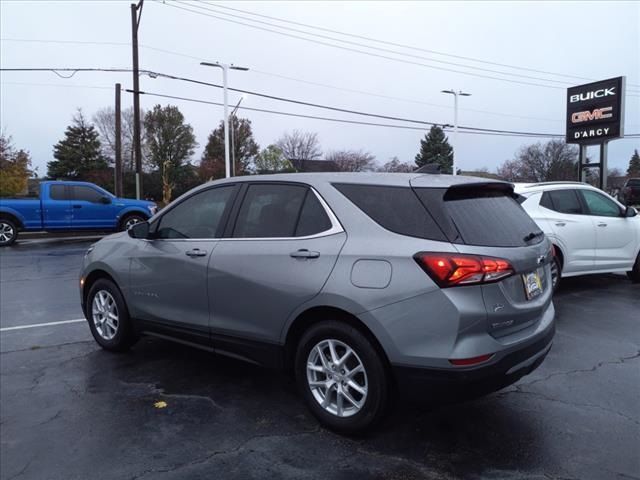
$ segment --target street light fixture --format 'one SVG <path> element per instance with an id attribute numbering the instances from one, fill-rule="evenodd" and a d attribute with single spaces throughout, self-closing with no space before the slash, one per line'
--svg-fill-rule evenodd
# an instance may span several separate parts
<path id="1" fill-rule="evenodd" d="M 460 91 L 456 91 L 452 89 L 450 90 L 442 90 L 441 93 L 450 94 L 454 95 L 454 122 L 453 155 L 453 176 L 457 175 L 456 152 L 457 144 L 458 122 L 458 96 L 471 96 L 471 94 Z"/>
<path id="2" fill-rule="evenodd" d="M 232 117 L 230 126 L 231 130 L 231 176 L 235 176 L 235 126 L 234 128 L 235 120 L 235 115 L 242 101 L 247 98 L 248 94 L 243 94 L 239 99 L 236 105 L 232 111 L 231 116 Z"/>
<path id="3" fill-rule="evenodd" d="M 218 62 L 213 63 L 205 62 L 201 62 L 200 65 L 205 66 L 222 68 L 223 74 L 224 107 L 224 131 L 225 153 L 225 177 L 229 178 L 231 174 L 230 161 L 229 135 L 228 112 L 228 71 L 233 70 L 248 71 L 250 68 L 236 66 L 232 64 L 226 64 Z"/>

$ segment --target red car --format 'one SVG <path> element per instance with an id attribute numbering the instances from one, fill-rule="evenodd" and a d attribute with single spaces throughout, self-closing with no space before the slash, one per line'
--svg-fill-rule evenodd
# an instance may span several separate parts
<path id="1" fill-rule="evenodd" d="M 627 180 L 620 193 L 620 200 L 626 205 L 640 205 L 640 178 L 631 178 Z"/>

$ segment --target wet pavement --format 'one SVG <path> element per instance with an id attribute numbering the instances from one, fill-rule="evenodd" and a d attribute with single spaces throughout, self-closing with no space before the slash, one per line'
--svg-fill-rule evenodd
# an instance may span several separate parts
<path id="1" fill-rule="evenodd" d="M 249 478 L 430 479 L 640 479 L 640 288 L 618 274 L 567 279 L 555 300 L 557 312 L 557 332 L 554 347 L 540 368 L 510 388 L 476 401 L 426 410 L 400 405 L 378 430 L 364 437 L 344 438 L 319 427 L 302 403 L 289 376 L 156 339 L 143 339 L 126 355 L 102 351 L 91 338 L 87 325 L 81 322 L 0 332 L 0 478 L 5 479 L 120 479 Z M 77 288 L 79 264 L 88 242 L 35 241 L 0 250 L 0 328 L 81 318 Z"/>

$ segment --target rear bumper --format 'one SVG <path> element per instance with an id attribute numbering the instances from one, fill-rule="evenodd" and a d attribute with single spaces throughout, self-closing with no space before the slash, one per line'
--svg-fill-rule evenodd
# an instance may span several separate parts
<path id="1" fill-rule="evenodd" d="M 437 369 L 420 367 L 392 366 L 396 381 L 402 396 L 414 400 L 440 398 L 444 399 L 470 397 L 491 393 L 514 383 L 537 368 L 542 362 L 550 350 L 552 345 L 555 332 L 555 323 L 543 336 L 532 343 L 506 355 L 498 361 L 489 365 L 472 368 L 465 368 Z"/>

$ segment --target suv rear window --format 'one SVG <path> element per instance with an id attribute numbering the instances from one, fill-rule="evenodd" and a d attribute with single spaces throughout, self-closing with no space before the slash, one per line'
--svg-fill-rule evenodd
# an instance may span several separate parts
<path id="1" fill-rule="evenodd" d="M 437 224 L 410 187 L 383 186 L 378 185 L 344 184 L 333 184 L 334 187 L 344 195 L 370 218 L 387 230 L 404 235 L 446 242 L 446 238 Z"/>
<path id="2" fill-rule="evenodd" d="M 640 179 L 629 179 L 626 186 L 640 187 Z"/>
<path id="3" fill-rule="evenodd" d="M 417 188 L 416 193 L 436 219 L 452 242 L 471 245 L 501 247 L 518 247 L 542 241 L 543 235 L 536 236 L 534 240 L 527 242 L 524 238 L 533 233 L 540 232 L 540 229 L 519 204 L 512 194 L 501 186 L 497 188 L 471 186 L 467 188 Z"/>

